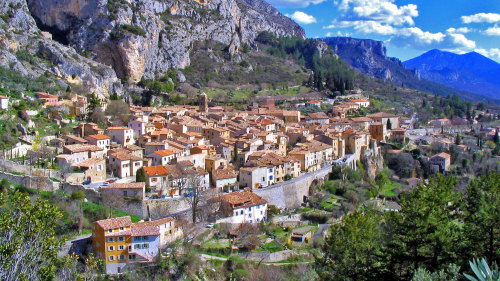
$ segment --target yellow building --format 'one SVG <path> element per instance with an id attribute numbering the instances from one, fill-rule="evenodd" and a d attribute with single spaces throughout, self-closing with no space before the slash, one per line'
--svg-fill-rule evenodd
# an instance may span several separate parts
<path id="1" fill-rule="evenodd" d="M 106 273 L 121 273 L 128 262 L 128 258 L 129 245 L 131 245 L 131 228 L 132 224 L 131 219 L 128 215 L 127 217 L 114 218 L 105 220 L 102 220 L 94 222 L 92 238 L 93 248 L 97 257 L 104 260 L 106 265 Z"/>

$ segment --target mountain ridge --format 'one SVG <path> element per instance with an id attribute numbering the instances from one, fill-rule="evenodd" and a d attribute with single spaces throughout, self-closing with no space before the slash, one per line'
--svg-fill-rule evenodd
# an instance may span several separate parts
<path id="1" fill-rule="evenodd" d="M 422 69 L 408 69 L 401 60 L 387 56 L 385 47 L 383 42 L 370 39 L 360 39 L 348 37 L 329 37 L 318 39 L 332 47 L 337 54 L 350 65 L 360 72 L 372 77 L 381 79 L 385 81 L 390 81 L 396 85 L 436 94 L 444 96 L 456 94 L 469 100 L 488 100 L 489 97 L 482 96 L 465 90 L 451 88 L 447 85 L 426 79 L 421 74 Z M 497 99 L 497 103 L 499 98 L 490 98 Z"/>
<path id="2" fill-rule="evenodd" d="M 476 52 L 471 52 L 463 54 L 457 54 L 450 52 L 434 49 L 423 54 L 415 58 L 405 61 L 404 64 L 407 68 L 418 70 L 423 78 L 458 89 L 473 92 L 485 96 L 493 98 L 500 98 L 500 83 L 497 78 L 500 77 L 500 64 Z"/>

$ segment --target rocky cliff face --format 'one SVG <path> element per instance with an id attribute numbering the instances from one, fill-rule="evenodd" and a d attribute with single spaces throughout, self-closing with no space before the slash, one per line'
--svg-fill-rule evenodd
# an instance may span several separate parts
<path id="1" fill-rule="evenodd" d="M 294 22 L 280 14 L 275 8 L 260 0 L 113 0 L 27 0 L 30 11 L 40 28 L 49 31 L 63 43 L 67 43 L 81 53 L 96 61 L 112 67 L 119 78 L 128 79 L 133 82 L 137 82 L 144 78 L 156 78 L 162 76 L 169 68 L 180 69 L 190 66 L 190 53 L 196 41 L 213 40 L 227 45 L 227 52 L 234 58 L 238 59 L 238 51 L 242 43 L 252 44 L 259 32 L 267 30 L 282 36 L 296 35 L 304 38 L 304 31 Z"/>
<path id="2" fill-rule="evenodd" d="M 121 85 L 113 70 L 109 67 L 81 56 L 73 49 L 51 40 L 51 35 L 40 31 L 30 14 L 25 0 L 5 0 L 0 2 L 0 67 L 13 70 L 31 78 L 35 78 L 43 75 L 53 77 L 62 87 L 69 82 L 83 86 L 89 91 L 105 97 L 113 92 L 121 93 Z M 31 58 L 28 62 L 26 58 Z"/>
<path id="3" fill-rule="evenodd" d="M 332 47 L 339 56 L 352 66 L 361 72 L 376 78 L 379 78 L 384 80 L 391 80 L 395 82 L 400 82 L 403 80 L 401 76 L 400 72 L 404 72 L 404 76 L 413 76 L 412 72 L 405 69 L 401 61 L 395 58 L 390 58 L 386 56 L 386 49 L 382 42 L 368 39 L 358 39 L 346 37 L 334 37 L 330 38 L 324 38 L 320 40 Z"/>

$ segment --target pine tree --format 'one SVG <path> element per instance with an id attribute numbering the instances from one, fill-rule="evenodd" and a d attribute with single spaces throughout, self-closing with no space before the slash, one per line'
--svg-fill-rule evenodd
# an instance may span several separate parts
<path id="1" fill-rule="evenodd" d="M 146 174 L 144 168 L 142 167 L 138 169 L 136 175 L 136 182 L 146 182 L 147 180 Z"/>
<path id="2" fill-rule="evenodd" d="M 238 152 L 237 142 L 235 142 L 234 145 L 233 158 L 233 162 L 235 163 L 237 162 L 239 157 Z"/>

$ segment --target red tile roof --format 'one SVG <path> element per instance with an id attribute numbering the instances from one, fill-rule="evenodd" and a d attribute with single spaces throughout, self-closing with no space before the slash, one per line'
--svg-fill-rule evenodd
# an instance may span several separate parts
<path id="1" fill-rule="evenodd" d="M 166 175 L 168 174 L 167 169 L 163 166 L 152 166 L 150 167 L 144 167 L 144 169 L 146 173 L 149 177 L 154 176 L 159 176 Z"/>
<path id="2" fill-rule="evenodd" d="M 223 202 L 229 203 L 233 208 L 234 209 L 248 207 L 257 205 L 266 204 L 267 202 L 266 200 L 252 192 L 231 192 L 233 193 L 226 194 L 219 197 L 219 199 Z"/>
<path id="3" fill-rule="evenodd" d="M 126 216 L 124 217 L 120 217 L 97 221 L 96 222 L 99 226 L 105 230 L 117 228 L 121 227 L 130 226 L 132 223 L 131 218 L 130 216 Z"/>

